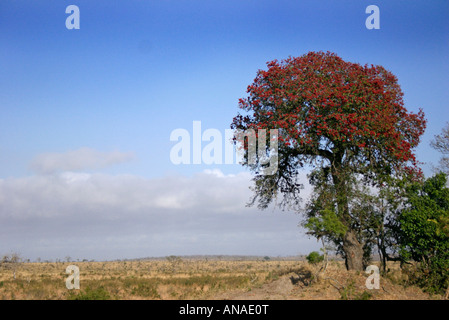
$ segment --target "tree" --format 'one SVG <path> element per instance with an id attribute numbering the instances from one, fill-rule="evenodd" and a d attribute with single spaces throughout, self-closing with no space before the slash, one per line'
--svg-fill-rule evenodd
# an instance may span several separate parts
<path id="1" fill-rule="evenodd" d="M 319 254 L 317 251 L 312 251 L 306 258 L 309 263 L 315 265 L 323 261 L 324 260 L 324 256 Z"/>
<path id="2" fill-rule="evenodd" d="M 447 176 L 443 173 L 439 173 L 423 182 L 414 182 L 407 187 L 405 208 L 401 212 L 399 216 L 401 243 L 401 250 L 400 252 L 404 259 L 412 259 L 418 263 L 419 273 L 421 276 L 416 280 L 429 289 L 441 292 L 445 289 L 449 291 L 449 189 L 446 185 L 447 181 Z"/>
<path id="3" fill-rule="evenodd" d="M 171 272 L 175 272 L 176 269 L 178 265 L 182 262 L 182 258 L 178 256 L 172 255 L 166 257 L 167 261 L 171 264 L 170 265 Z"/>
<path id="4" fill-rule="evenodd" d="M 239 106 L 244 112 L 233 119 L 231 128 L 238 130 L 278 129 L 278 170 L 272 175 L 261 174 L 263 164 L 259 162 L 244 164 L 254 172 L 254 196 L 248 205 L 254 205 L 257 201 L 259 208 L 265 209 L 274 201 L 282 208 L 292 208 L 299 211 L 302 185 L 299 180 L 300 168 L 312 168 L 312 175 L 321 177 L 313 188 L 317 191 L 329 192 L 326 210 L 320 211 L 323 215 L 333 213 L 339 230 L 344 229 L 341 242 L 347 269 L 363 270 L 363 246 L 358 239 L 350 206 L 350 197 L 356 181 L 361 179 L 372 186 L 379 186 L 390 176 L 406 171 L 419 172 L 413 151 L 425 129 L 426 123 L 422 109 L 416 114 L 407 111 L 403 104 L 403 94 L 395 76 L 382 66 L 362 65 L 345 61 L 333 53 L 311 52 L 299 57 L 291 57 L 280 62 L 276 60 L 267 63 L 268 70 L 259 70 L 254 81 L 247 89 L 248 96 L 239 100 Z M 270 158 L 270 149 L 266 148 L 264 156 Z"/>
<path id="5" fill-rule="evenodd" d="M 16 273 L 18 266 L 22 263 L 23 259 L 20 256 L 20 254 L 14 252 L 9 255 L 4 255 L 0 261 L 0 267 L 4 267 L 6 269 L 12 269 L 13 273 L 13 277 L 15 281 L 16 278 Z"/>
<path id="6" fill-rule="evenodd" d="M 444 155 L 440 160 L 440 169 L 447 174 L 449 174 L 449 123 L 447 123 L 445 128 L 443 128 L 442 132 L 440 135 L 436 135 L 434 139 L 434 140 L 431 141 L 431 146 L 438 151 Z"/>

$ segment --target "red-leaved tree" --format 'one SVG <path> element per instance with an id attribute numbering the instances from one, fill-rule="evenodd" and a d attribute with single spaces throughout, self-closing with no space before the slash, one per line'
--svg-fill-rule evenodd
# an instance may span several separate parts
<path id="1" fill-rule="evenodd" d="M 304 167 L 310 168 L 335 189 L 335 212 L 339 222 L 346 228 L 341 240 L 347 269 L 363 270 L 362 258 L 363 254 L 362 244 L 355 229 L 350 206 L 351 188 L 354 177 L 360 177 L 374 185 L 378 185 L 388 177 L 406 171 L 419 171 L 413 150 L 418 144 L 427 123 L 421 109 L 417 114 L 409 112 L 404 108 L 403 95 L 396 77 L 382 66 L 357 64 L 345 61 L 334 53 L 311 52 L 299 57 L 292 57 L 279 62 L 275 60 L 267 63 L 268 70 L 259 70 L 254 81 L 247 89 L 248 97 L 239 100 L 239 107 L 245 111 L 234 118 L 231 127 L 239 130 L 278 129 L 278 170 L 272 175 L 262 175 L 260 163 L 248 165 L 254 172 L 254 197 L 251 204 L 258 202 L 260 208 L 265 208 L 275 200 L 281 206 L 299 205 L 301 184 L 298 179 L 299 170 Z M 267 147 L 267 157 L 270 152 Z"/>

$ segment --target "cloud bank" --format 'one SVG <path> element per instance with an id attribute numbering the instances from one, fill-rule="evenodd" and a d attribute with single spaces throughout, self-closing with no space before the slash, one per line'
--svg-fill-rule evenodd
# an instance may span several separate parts
<path id="1" fill-rule="evenodd" d="M 93 161 L 99 157 L 89 157 L 66 164 L 58 156 L 40 158 L 40 172 L 51 172 L 55 174 L 41 174 L 20 178 L 0 179 L 0 253 L 15 251 L 30 259 L 62 259 L 66 256 L 99 260 L 157 256 L 199 254 L 238 254 L 287 255 L 305 253 L 318 248 L 315 240 L 307 238 L 298 226 L 301 217 L 291 212 L 283 212 L 273 209 L 262 211 L 246 205 L 252 193 L 249 189 L 251 177 L 249 173 L 226 175 L 218 170 L 207 170 L 189 177 L 176 175 L 148 179 L 134 175 L 115 175 L 67 171 L 54 173 L 56 169 L 82 167 L 111 163 L 126 158 L 123 154 L 111 154 L 107 160 Z M 99 153 L 83 150 L 73 154 L 95 155 Z M 44 161 L 56 158 L 60 161 Z"/>

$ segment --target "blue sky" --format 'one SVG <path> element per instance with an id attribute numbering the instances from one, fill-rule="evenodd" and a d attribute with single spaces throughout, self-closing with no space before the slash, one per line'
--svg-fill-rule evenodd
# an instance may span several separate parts
<path id="1" fill-rule="evenodd" d="M 431 174 L 430 163 L 437 164 L 440 154 L 429 147 L 430 140 L 439 133 L 449 119 L 448 99 L 449 71 L 449 27 L 447 21 L 449 6 L 448 1 L 282 1 L 140 0 L 92 1 L 2 0 L 0 6 L 0 176 L 6 189 L 20 181 L 25 187 L 36 190 L 35 181 L 42 172 L 36 172 L 32 164 L 45 157 L 47 166 L 56 163 L 52 157 L 80 150 L 81 167 L 63 165 L 60 169 L 76 174 L 102 174 L 109 178 L 124 175 L 153 182 L 173 176 L 188 177 L 195 183 L 195 174 L 217 169 L 224 174 L 238 174 L 244 170 L 239 165 L 175 165 L 170 162 L 169 153 L 174 144 L 169 138 L 173 129 L 182 128 L 192 131 L 192 121 L 201 120 L 203 129 L 214 128 L 224 132 L 238 111 L 237 100 L 244 96 L 258 69 L 264 69 L 267 61 L 301 55 L 311 51 L 333 51 L 347 61 L 382 65 L 396 75 L 403 90 L 406 108 L 414 113 L 423 108 L 428 120 L 428 127 L 417 152 L 418 160 L 428 163 L 423 167 L 426 174 Z M 44 229 L 28 229 L 22 206 L 12 206 L 3 201 L 0 212 L 6 222 L 3 233 L 29 232 L 32 240 L 40 239 L 50 247 L 53 242 L 41 235 Z M 365 26 L 365 8 L 372 3 L 380 7 L 380 30 L 368 30 Z M 65 26 L 67 5 L 76 4 L 80 10 L 80 30 L 68 30 Z M 0 252 L 17 249 L 30 257 L 44 251 L 44 246 L 28 249 L 17 240 L 15 244 L 10 241 L 0 245 Z M 310 242 L 285 249 L 280 238 L 279 243 L 271 247 L 268 253 L 291 254 L 308 250 Z M 113 240 L 113 224 L 103 238 L 120 243 L 124 248 L 104 257 L 121 256 L 129 251 L 123 241 Z M 166 254 L 201 253 L 202 248 L 199 240 L 195 249 L 189 250 L 181 246 Z M 289 236 L 298 233 L 297 216 L 288 216 Z M 165 251 L 144 249 L 131 251 L 133 255 L 142 255 L 146 252 L 163 255 Z M 68 244 L 66 248 L 52 248 L 52 257 L 75 249 Z M 103 155 L 108 159 L 93 167 L 92 159 Z M 23 194 L 35 200 L 46 198 L 30 191 Z M 70 189 L 65 197 L 82 198 L 76 191 Z M 248 244 L 245 253 L 264 253 Z M 99 258 L 94 249 L 78 253 Z M 284 218 L 280 212 L 269 218 L 276 222 Z M 42 211 L 50 211 L 48 203 L 41 202 Z M 233 251 L 224 245 L 220 253 Z M 65 202 L 57 205 L 72 211 Z M 88 219 L 85 225 L 96 225 Z M 267 214 L 254 212 L 255 217 Z"/>

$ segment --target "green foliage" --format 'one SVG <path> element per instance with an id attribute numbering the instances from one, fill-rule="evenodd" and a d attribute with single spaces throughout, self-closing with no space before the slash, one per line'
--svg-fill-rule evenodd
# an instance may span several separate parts
<path id="1" fill-rule="evenodd" d="M 324 260 L 324 256 L 319 254 L 317 251 L 314 251 L 310 253 L 306 258 L 309 263 L 314 265 L 319 263 L 323 261 Z"/>
<path id="2" fill-rule="evenodd" d="M 405 259 L 412 259 L 418 263 L 418 274 L 415 280 L 419 284 L 425 287 L 428 291 L 441 293 L 448 287 L 449 283 L 449 194 L 449 188 L 446 187 L 447 179 L 446 174 L 440 173 L 420 183 L 417 182 L 410 185 L 407 189 L 407 208 L 401 212 L 399 218 L 401 229 L 401 247 L 400 254 Z"/>
<path id="3" fill-rule="evenodd" d="M 68 298 L 71 300 L 108 300 L 112 299 L 108 291 L 106 291 L 103 287 L 95 288 L 97 289 L 92 289 L 88 286 L 85 290 L 77 294 L 73 294 Z"/>
<path id="4" fill-rule="evenodd" d="M 313 216 L 308 219 L 305 225 L 306 228 L 310 230 L 313 234 L 320 235 L 324 235 L 324 234 L 339 238 L 343 237 L 346 232 L 347 228 L 341 221 L 336 214 L 334 210 L 328 209 L 323 209 L 318 216 Z"/>

